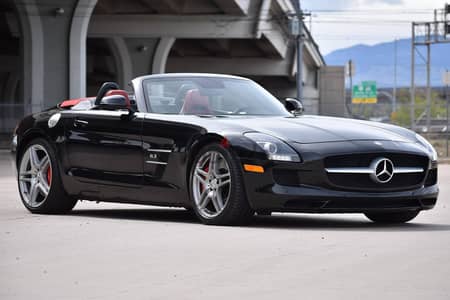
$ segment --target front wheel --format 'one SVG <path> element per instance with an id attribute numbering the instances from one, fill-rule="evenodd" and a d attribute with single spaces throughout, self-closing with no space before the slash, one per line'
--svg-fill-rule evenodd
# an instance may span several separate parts
<path id="1" fill-rule="evenodd" d="M 238 159 L 227 149 L 217 144 L 212 144 L 203 148 L 198 154 L 193 162 L 190 174 L 190 192 L 194 211 L 198 218 L 205 224 L 218 225 L 236 225 L 244 223 L 249 220 L 254 213 L 249 204 L 246 197 L 242 175 Z"/>
<path id="2" fill-rule="evenodd" d="M 23 203 L 26 208 L 33 213 L 62 213 L 70 211 L 75 205 L 77 200 L 68 196 L 63 188 L 57 164 L 58 162 L 54 151 L 50 144 L 45 139 L 39 138 L 30 142 L 22 153 L 19 161 L 18 170 L 18 186 L 20 195 Z"/>
<path id="3" fill-rule="evenodd" d="M 372 221 L 378 223 L 405 223 L 415 218 L 419 213 L 419 211 L 406 211 L 404 212 L 387 212 L 365 213 L 365 216 L 371 220 Z"/>

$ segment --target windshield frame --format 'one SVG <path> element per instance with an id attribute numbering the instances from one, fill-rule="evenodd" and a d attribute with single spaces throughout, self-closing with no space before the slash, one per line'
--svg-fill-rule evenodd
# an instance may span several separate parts
<path id="1" fill-rule="evenodd" d="M 141 87 L 143 96 L 148 113 L 166 115 L 188 115 L 192 116 L 197 115 L 217 117 L 248 116 L 258 116 L 265 117 L 263 116 L 272 117 L 276 116 L 289 117 L 293 115 L 286 110 L 283 104 L 274 96 L 260 85 L 252 80 L 247 78 L 222 75 L 224 76 L 210 76 L 212 75 L 204 76 L 200 75 L 182 76 L 173 76 L 160 76 L 142 78 L 141 83 Z M 273 100 L 273 104 L 279 108 L 278 110 L 270 114 L 229 113 L 223 114 L 217 114 L 213 113 L 207 114 L 195 114 L 171 113 L 157 112 L 153 110 L 146 85 L 150 82 L 177 81 L 177 80 L 181 81 L 185 80 L 190 81 L 197 79 L 216 79 L 230 81 L 237 81 L 248 82 L 258 89 L 260 93 L 265 94 L 267 101 Z"/>

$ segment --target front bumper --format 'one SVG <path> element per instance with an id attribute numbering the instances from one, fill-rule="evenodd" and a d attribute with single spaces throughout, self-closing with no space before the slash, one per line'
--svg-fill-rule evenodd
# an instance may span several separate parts
<path id="1" fill-rule="evenodd" d="M 249 188 L 247 192 L 250 204 L 256 210 L 264 210 L 284 212 L 340 213 L 354 213 L 372 211 L 383 211 L 424 210 L 433 208 L 436 203 L 439 189 L 437 184 L 432 186 L 417 189 L 409 191 L 378 193 L 357 192 L 339 191 L 309 186 L 302 186 L 296 187 L 274 184 L 261 187 L 254 186 Z"/>
<path id="2" fill-rule="evenodd" d="M 243 172 L 248 201 L 253 209 L 264 211 L 335 213 L 357 213 L 371 211 L 385 211 L 424 210 L 433 208 L 437 201 L 439 189 L 437 182 L 437 169 L 435 164 L 427 164 L 427 169 L 420 182 L 404 186 L 399 186 L 384 184 L 375 187 L 371 186 L 365 189 L 361 188 L 348 188 L 334 184 L 330 179 L 325 170 L 325 159 L 331 156 L 343 154 L 360 155 L 358 154 L 374 153 L 378 156 L 389 157 L 390 154 L 413 154 L 422 155 L 422 150 L 417 148 L 414 144 L 400 144 L 392 142 L 383 142 L 382 146 L 369 142 L 354 142 L 350 143 L 331 143 L 316 145 L 305 144 L 296 146 L 296 150 L 301 154 L 303 162 L 299 163 L 276 162 L 246 157 L 240 157 L 242 163 L 262 165 L 266 171 L 262 174 Z M 356 156 L 354 163 L 359 163 Z"/>

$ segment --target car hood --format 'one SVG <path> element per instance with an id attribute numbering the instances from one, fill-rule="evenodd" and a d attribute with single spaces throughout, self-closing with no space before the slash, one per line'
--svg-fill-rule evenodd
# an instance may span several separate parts
<path id="1" fill-rule="evenodd" d="M 407 129 L 396 126 L 381 123 L 341 118 L 312 116 L 305 115 L 298 117 L 249 117 L 227 118 L 219 122 L 225 127 L 234 126 L 239 127 L 239 131 L 253 131 L 265 133 L 282 139 L 288 142 L 307 143 L 317 143 L 365 140 L 385 140 L 403 142 L 414 142 L 413 138 Z"/>

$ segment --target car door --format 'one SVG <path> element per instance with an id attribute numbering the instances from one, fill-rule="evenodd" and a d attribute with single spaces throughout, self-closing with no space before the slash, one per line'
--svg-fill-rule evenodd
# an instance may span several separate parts
<path id="1" fill-rule="evenodd" d="M 68 158 L 69 169 L 67 173 L 77 181 L 81 195 L 86 197 L 120 201 L 128 199 L 133 199 L 133 195 L 130 191 L 141 188 L 143 181 L 143 164 L 142 135 L 143 113 L 137 113 L 131 118 L 127 118 L 128 111 L 90 110 L 92 111 L 75 111 L 67 112 L 68 116 L 64 117 L 65 123 L 66 137 L 65 148 Z"/>
<path id="2" fill-rule="evenodd" d="M 142 134 L 143 142 L 144 164 L 143 168 L 144 178 L 144 186 L 143 193 L 148 201 L 161 204 L 184 204 L 188 199 L 186 186 L 187 181 L 186 165 L 187 161 L 186 150 L 190 142 L 194 140 L 195 136 L 199 136 L 202 129 L 202 127 L 190 124 L 184 119 L 194 118 L 192 116 L 170 115 L 147 113 L 144 118 Z"/>

